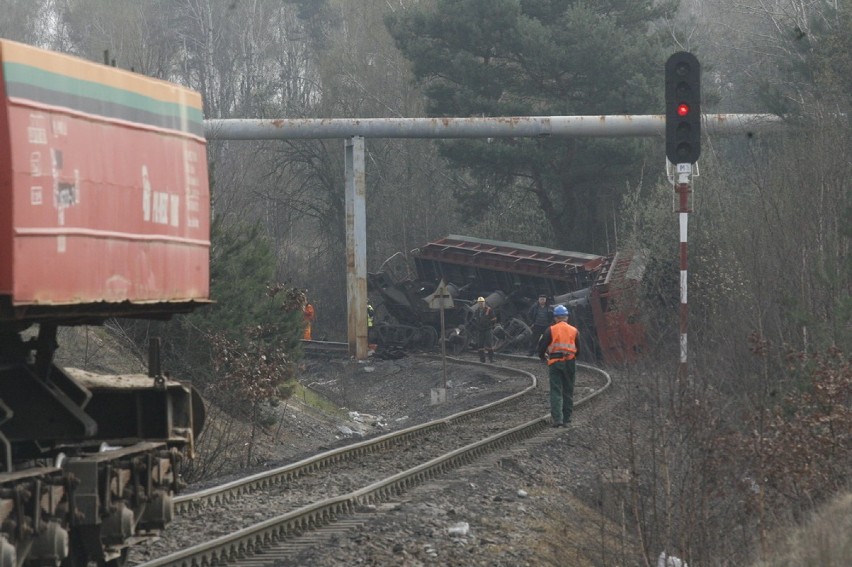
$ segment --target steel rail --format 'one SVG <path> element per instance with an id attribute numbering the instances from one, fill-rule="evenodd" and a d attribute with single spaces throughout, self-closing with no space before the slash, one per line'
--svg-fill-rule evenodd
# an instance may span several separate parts
<path id="1" fill-rule="evenodd" d="M 341 342 L 323 341 L 309 340 L 301 339 L 300 341 L 304 352 L 312 354 L 321 353 L 348 354 L 348 343 Z"/>
<path id="2" fill-rule="evenodd" d="M 449 416 L 389 433 L 384 435 L 336 449 L 329 450 L 294 463 L 259 473 L 227 483 L 179 496 L 174 499 L 174 509 L 176 514 L 185 513 L 209 505 L 227 504 L 245 494 L 280 484 L 323 469 L 330 465 L 368 454 L 392 445 L 400 444 L 433 431 L 441 430 L 478 414 L 508 403 L 535 390 L 538 381 L 534 375 L 525 371 L 509 368 L 495 367 L 502 371 L 524 374 L 530 378 L 531 385 L 518 392 L 485 405 L 455 413 Z M 481 363 L 459 359 L 451 359 L 455 364 L 481 366 Z"/>
<path id="3" fill-rule="evenodd" d="M 359 507 L 383 502 L 419 484 L 474 461 L 485 454 L 506 446 L 520 443 L 549 429 L 549 416 L 546 415 L 455 450 L 417 466 L 352 492 L 323 500 L 218 538 L 142 564 L 136 567 L 204 567 L 226 563 L 238 563 L 291 541 L 306 532 L 319 529 L 334 523 L 339 517 L 354 514 Z M 577 400 L 574 407 L 587 406 L 611 387 L 611 377 L 606 371 L 590 365 L 580 364 L 604 377 L 604 385 L 588 395 Z M 482 407 L 491 407 L 517 397 L 519 393 Z M 482 410 L 475 408 L 454 415 L 463 416 Z M 429 423 L 445 423 L 448 418 Z M 535 379 L 532 374 L 519 370 L 514 370 L 528 375 Z M 412 427 L 404 431 L 409 432 L 418 428 Z M 479 365 L 468 361 L 457 362 Z"/>

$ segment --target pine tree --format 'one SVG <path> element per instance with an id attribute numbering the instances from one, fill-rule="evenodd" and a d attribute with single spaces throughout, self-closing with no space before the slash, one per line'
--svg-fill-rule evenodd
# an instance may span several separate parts
<path id="1" fill-rule="evenodd" d="M 608 0 L 591 3 L 572 0 L 439 0 L 388 15 L 386 22 L 401 51 L 412 61 L 414 74 L 423 85 L 430 115 L 467 117 L 632 114 L 658 113 L 662 90 L 662 70 L 665 57 L 660 36 L 653 32 L 653 24 L 670 9 L 649 0 Z M 640 160 L 636 141 L 593 139 L 515 139 L 442 142 L 443 154 L 451 163 L 470 172 L 475 181 L 456 191 L 467 215 L 477 216 L 506 201 L 508 194 L 521 192 L 531 208 L 538 209 L 549 230 L 542 234 L 530 234 L 530 242 L 553 241 L 564 248 L 594 252 L 605 248 L 605 227 L 627 178 L 637 173 Z"/>

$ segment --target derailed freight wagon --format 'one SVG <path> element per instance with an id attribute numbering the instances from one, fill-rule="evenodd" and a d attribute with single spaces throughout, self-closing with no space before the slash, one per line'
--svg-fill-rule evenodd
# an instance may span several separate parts
<path id="1" fill-rule="evenodd" d="M 204 421 L 204 407 L 198 394 L 189 386 L 166 378 L 154 364 L 147 375 L 105 376 L 53 364 L 60 326 L 98 325 L 113 317 L 164 318 L 209 303 L 209 193 L 201 95 L 178 85 L 5 40 L 0 41 L 0 377 L 0 566 L 119 564 L 126 559 L 128 543 L 156 534 L 172 517 L 172 497 L 180 486 L 178 463 L 191 450 Z"/>
<path id="2" fill-rule="evenodd" d="M 484 296 L 497 313 L 500 323 L 495 330 L 495 350 L 526 349 L 531 333 L 525 314 L 541 293 L 548 295 L 552 304 L 564 304 L 572 310 L 572 322 L 580 327 L 584 356 L 613 364 L 633 360 L 643 349 L 645 335 L 630 298 L 642 276 L 643 264 L 638 254 L 617 253 L 607 257 L 455 235 L 451 235 L 411 251 L 408 257 L 398 254 L 386 260 L 379 272 L 368 275 L 369 292 L 376 297 L 389 318 L 378 323 L 379 342 L 427 348 L 436 344 L 440 329 L 439 312 L 429 308 L 428 300 L 441 281 L 445 282 L 456 306 L 445 313 L 446 342 L 455 353 L 468 347 L 469 335 L 466 329 L 476 297 Z"/>

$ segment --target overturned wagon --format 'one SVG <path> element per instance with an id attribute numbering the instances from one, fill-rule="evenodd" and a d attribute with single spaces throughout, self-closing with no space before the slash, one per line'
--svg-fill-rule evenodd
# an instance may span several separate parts
<path id="1" fill-rule="evenodd" d="M 643 265 L 638 254 L 618 253 L 607 256 L 594 255 L 463 236 L 451 235 L 413 250 L 408 256 L 397 254 L 388 259 L 378 272 L 367 275 L 369 291 L 388 315 L 377 326 L 378 342 L 411 347 L 430 348 L 436 344 L 441 330 L 439 312 L 429 308 L 428 299 L 443 280 L 454 301 L 454 308 L 445 312 L 445 339 L 452 352 L 459 352 L 468 346 L 469 334 L 466 329 L 476 297 L 484 296 L 497 313 L 499 322 L 495 332 L 495 350 L 508 351 L 528 344 L 531 332 L 525 314 L 540 294 L 546 294 L 553 303 L 565 304 L 572 310 L 572 321 L 581 329 L 582 349 L 587 357 L 615 364 L 633 360 L 644 346 L 644 329 L 638 321 L 630 298 L 642 276 Z"/>

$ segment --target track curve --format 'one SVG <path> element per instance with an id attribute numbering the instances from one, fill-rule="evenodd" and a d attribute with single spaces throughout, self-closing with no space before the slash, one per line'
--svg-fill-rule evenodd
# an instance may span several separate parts
<path id="1" fill-rule="evenodd" d="M 442 418 L 323 453 L 295 463 L 175 499 L 177 517 L 153 551 L 158 557 L 141 565 L 145 567 L 194 566 L 221 562 L 236 563 L 260 553 L 267 557 L 292 551 L 304 535 L 329 526 L 347 525 L 362 507 L 377 505 L 413 486 L 471 462 L 483 455 L 537 436 L 556 434 L 549 427 L 549 416 L 541 415 L 541 389 L 536 377 L 527 371 L 448 357 L 448 364 L 480 367 L 490 372 L 507 372 L 526 377 L 528 384 L 509 396 Z M 581 363 L 578 368 L 578 391 L 588 392 L 575 402 L 578 410 L 606 391 L 611 382 L 607 372 Z M 209 537 L 225 534 L 204 543 L 198 543 L 199 534 Z M 501 357 L 511 366 L 513 357 Z"/>

